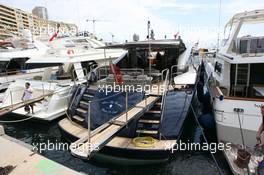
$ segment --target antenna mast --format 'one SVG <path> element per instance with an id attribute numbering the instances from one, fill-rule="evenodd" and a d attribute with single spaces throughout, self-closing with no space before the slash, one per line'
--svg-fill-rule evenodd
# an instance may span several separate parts
<path id="1" fill-rule="evenodd" d="M 219 50 L 220 44 L 220 33 L 221 19 L 221 12 L 222 4 L 222 0 L 220 0 L 219 3 L 219 11 L 218 26 L 218 33 L 217 46 L 217 50 Z"/>

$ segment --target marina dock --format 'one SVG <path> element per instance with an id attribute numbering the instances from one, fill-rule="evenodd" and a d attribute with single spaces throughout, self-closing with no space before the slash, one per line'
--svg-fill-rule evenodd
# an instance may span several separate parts
<path id="1" fill-rule="evenodd" d="M 1 170 L 2 171 L 12 171 L 6 174 L 13 175 L 21 174 L 48 175 L 46 174 L 53 175 L 57 175 L 61 174 L 66 175 L 73 175 L 71 174 L 80 175 L 85 173 L 77 172 L 60 164 L 48 159 L 41 155 L 33 151 L 33 146 L 27 144 L 8 136 L 4 134 L 3 128 L 4 127 L 0 126 L 0 143 L 1 147 L 0 154 L 0 174 L 2 174 Z M 8 170 L 4 170 L 4 167 L 8 167 Z"/>

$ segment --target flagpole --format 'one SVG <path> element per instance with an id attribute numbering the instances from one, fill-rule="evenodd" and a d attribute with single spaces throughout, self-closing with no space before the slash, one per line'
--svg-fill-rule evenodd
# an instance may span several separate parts
<path id="1" fill-rule="evenodd" d="M 151 51 L 150 38 L 150 21 L 148 21 L 148 37 L 149 51 L 148 57 L 149 61 L 149 75 L 151 75 Z"/>

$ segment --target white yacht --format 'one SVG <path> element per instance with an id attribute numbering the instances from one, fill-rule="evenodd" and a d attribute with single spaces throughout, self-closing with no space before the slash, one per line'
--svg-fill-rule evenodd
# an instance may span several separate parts
<path id="1" fill-rule="evenodd" d="M 225 28 L 227 35 L 227 39 L 224 39 L 221 47 L 215 59 L 210 58 L 204 59 L 206 76 L 205 83 L 207 86 L 212 98 L 217 134 L 219 142 L 229 142 L 233 144 L 232 151 L 226 149 L 225 153 L 231 168 L 235 174 L 247 174 L 247 170 L 239 168 L 235 165 L 233 160 L 237 156 L 235 150 L 234 152 L 235 145 L 243 145 L 249 149 L 255 150 L 253 149 L 256 144 L 256 132 L 261 124 L 262 122 L 262 117 L 260 107 L 264 105 L 264 38 L 264 34 L 262 29 L 264 25 L 264 10 L 254 10 L 254 11 L 239 13 L 233 16 L 227 24 Z M 263 160 L 263 153 L 257 156 L 252 154 L 249 166 L 250 173 L 254 173 L 258 164 L 257 160 Z M 261 140 L 264 141 L 264 136 Z"/>
<path id="2" fill-rule="evenodd" d="M 87 76 L 91 77 L 89 71 L 108 64 L 111 59 L 115 59 L 121 55 L 125 51 L 121 50 L 110 50 L 96 49 L 96 47 L 104 46 L 104 43 L 93 38 L 87 37 L 67 37 L 56 40 L 49 44 L 50 49 L 47 50 L 45 55 L 33 57 L 25 62 L 27 65 L 42 66 L 46 67 L 42 73 L 39 75 L 28 78 L 21 78 L 10 84 L 4 95 L 0 108 L 20 103 L 26 81 L 30 83 L 33 90 L 33 99 L 41 96 L 45 96 L 45 99 L 35 104 L 34 109 L 34 114 L 28 114 L 22 108 L 12 111 L 14 113 L 26 117 L 33 117 L 31 118 L 47 121 L 51 121 L 65 114 L 65 110 L 67 109 L 68 99 L 71 95 L 73 85 L 87 82 Z M 53 70 L 54 66 L 60 66 L 55 70 Z M 97 76 L 93 74 L 95 79 Z M 48 66 L 53 66 L 53 67 L 47 67 Z"/>
<path id="3" fill-rule="evenodd" d="M 14 81 L 18 78 L 25 78 L 32 77 L 38 75 L 43 71 L 42 67 L 45 67 L 43 66 L 39 67 L 35 67 L 32 65 L 27 65 L 26 62 L 28 60 L 32 57 L 40 56 L 45 54 L 48 49 L 49 49 L 47 45 L 40 41 L 36 39 L 32 40 L 32 37 L 26 37 L 22 36 L 24 37 L 14 37 L 1 42 L 0 43 L 0 91 L 3 91 L 2 92 L 7 88 L 10 83 Z"/>

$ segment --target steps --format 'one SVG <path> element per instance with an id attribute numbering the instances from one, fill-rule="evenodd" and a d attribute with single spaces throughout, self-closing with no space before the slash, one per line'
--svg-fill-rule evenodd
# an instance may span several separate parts
<path id="1" fill-rule="evenodd" d="M 80 122 L 83 122 L 84 120 L 84 118 L 82 118 L 77 115 L 73 116 L 72 118 Z"/>
<path id="2" fill-rule="evenodd" d="M 144 115 L 140 117 L 137 123 L 136 134 L 135 132 L 136 136 L 141 136 L 139 137 L 146 136 L 150 136 L 154 138 L 158 138 L 159 137 L 159 133 L 161 116 L 161 102 L 159 101 L 157 101 L 151 109 L 145 113 L 144 114 Z"/>
<path id="3" fill-rule="evenodd" d="M 83 125 L 88 114 L 89 102 L 91 102 L 93 99 L 96 91 L 88 89 L 86 89 L 81 98 L 78 104 L 76 109 L 75 110 L 75 115 L 74 115 L 71 117 L 73 121 L 79 124 Z"/>
<path id="4" fill-rule="evenodd" d="M 93 155 L 92 153 L 99 150 L 113 138 L 120 130 L 126 126 L 126 122 L 128 122 L 135 118 L 142 115 L 143 112 L 144 114 L 147 110 L 152 108 L 157 100 L 158 100 L 158 97 L 153 96 L 149 96 L 148 98 L 147 96 L 147 103 L 145 103 L 145 100 L 142 100 L 136 104 L 135 103 L 135 107 L 132 108 L 127 111 L 127 113 L 122 113 L 115 118 L 114 120 L 107 122 L 96 129 L 92 131 L 90 136 L 90 138 L 88 134 L 85 136 L 76 141 L 77 142 L 72 143 L 73 147 L 70 146 L 71 153 L 75 156 L 80 157 L 85 159 L 89 158 Z M 138 132 L 146 134 L 158 134 L 158 130 L 150 130 L 146 131 L 142 129 L 141 130 L 139 126 L 138 131 Z M 140 108 L 137 106 L 144 106 L 144 108 Z M 91 145 L 95 145 L 96 146 L 91 146 Z"/>

